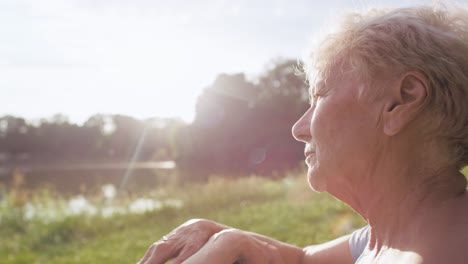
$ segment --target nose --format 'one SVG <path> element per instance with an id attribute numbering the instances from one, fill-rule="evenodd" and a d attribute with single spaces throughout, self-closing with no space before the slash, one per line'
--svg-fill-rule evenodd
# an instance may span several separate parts
<path id="1" fill-rule="evenodd" d="M 309 142 L 311 138 L 310 128 L 311 116 L 313 112 L 313 107 L 311 106 L 302 116 L 293 126 L 292 128 L 292 132 L 293 136 L 297 141 L 301 141 L 305 143 Z"/>

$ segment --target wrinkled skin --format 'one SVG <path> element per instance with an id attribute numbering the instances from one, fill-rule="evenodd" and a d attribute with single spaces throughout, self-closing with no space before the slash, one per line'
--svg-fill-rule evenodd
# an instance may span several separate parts
<path id="1" fill-rule="evenodd" d="M 211 236 L 220 231 L 226 228 L 212 221 L 201 219 L 192 219 L 183 224 L 175 229 L 169 234 L 165 236 L 150 246 L 144 257 L 137 263 L 142 264 L 162 264 L 171 259 L 171 264 L 180 264 L 195 253 L 207 243 Z"/>
<path id="2" fill-rule="evenodd" d="M 163 264 L 167 261 L 171 260 L 171 264 L 181 264 L 179 263 L 192 264 L 207 263 L 208 259 L 212 263 L 241 264 L 253 263 L 268 264 L 284 264 L 279 251 L 276 247 L 254 236 L 250 233 L 239 230 L 226 227 L 212 221 L 201 219 L 192 219 L 172 231 L 172 232 L 155 243 L 149 248 L 144 257 L 140 260 L 139 264 Z"/>
<path id="3" fill-rule="evenodd" d="M 249 263 L 268 264 L 283 264 L 283 262 L 278 249 L 274 246 L 258 239 L 244 231 L 233 229 L 225 229 L 212 236 L 202 248 L 183 263 L 188 264 L 197 264 L 211 262 L 209 263 L 245 264 Z"/>

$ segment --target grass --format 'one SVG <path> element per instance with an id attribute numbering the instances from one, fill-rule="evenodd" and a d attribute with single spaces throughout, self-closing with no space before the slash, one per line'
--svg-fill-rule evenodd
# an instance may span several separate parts
<path id="1" fill-rule="evenodd" d="M 287 242 L 302 246 L 327 240 L 345 233 L 363 224 L 359 217 L 352 213 L 350 209 L 330 196 L 313 194 L 308 188 L 304 178 L 294 177 L 276 181 L 252 177 L 237 180 L 213 179 L 207 183 L 182 187 L 169 187 L 157 190 L 152 194 L 144 194 L 148 197 L 175 198 L 182 200 L 183 207 L 165 206 L 159 209 L 141 214 L 117 214 L 107 218 L 99 215 L 67 215 L 62 212 L 60 217 L 45 221 L 40 218 L 24 219 L 24 205 L 15 204 L 12 197 L 1 207 L 0 238 L 0 258 L 3 263 L 135 263 L 143 256 L 149 245 L 182 223 L 191 218 L 208 218 L 235 227 L 268 235 Z M 65 201 L 57 202 L 53 195 L 42 195 L 40 199 L 35 198 L 37 203 L 46 204 L 55 204 L 59 212 Z"/>
<path id="2" fill-rule="evenodd" d="M 208 218 L 234 227 L 256 232 L 290 243 L 300 246 L 323 242 L 350 232 L 365 223 L 350 208 L 326 194 L 316 194 L 310 191 L 303 177 L 291 177 L 276 181 L 252 177 L 235 180 L 213 179 L 205 184 L 161 188 L 140 196 L 157 199 L 176 198 L 183 202 L 183 207 L 167 206 L 141 214 L 116 214 L 110 217 L 104 217 L 99 214 L 86 214 L 70 215 L 60 211 L 66 201 L 58 199 L 53 194 L 41 193 L 28 198 L 39 204 L 55 207 L 60 212 L 58 217 L 52 219 L 36 218 L 24 219 L 24 203 L 18 202 L 10 192 L 0 206 L 0 255 L 1 263 L 119 263 L 136 263 L 145 253 L 149 245 L 190 218 Z M 117 201 L 121 204 L 128 204 L 133 198 L 128 197 Z M 98 197 L 93 197 L 95 203 L 106 204 Z M 468 167 L 463 172 L 468 176 Z"/>

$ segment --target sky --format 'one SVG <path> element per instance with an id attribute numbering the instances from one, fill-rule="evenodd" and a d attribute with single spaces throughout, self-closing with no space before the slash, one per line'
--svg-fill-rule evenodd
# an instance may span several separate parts
<path id="1" fill-rule="evenodd" d="M 165 0 L 0 0 L 0 116 L 7 115 L 19 116 L 31 120 L 51 117 L 56 114 L 68 116 L 71 122 L 80 124 L 95 114 L 123 114 L 142 119 L 153 117 L 178 117 L 188 122 L 193 119 L 196 99 L 203 89 L 211 84 L 218 74 L 245 72 L 251 79 L 262 73 L 269 63 L 279 58 L 299 59 L 306 54 L 314 37 L 326 31 L 342 13 L 376 7 L 391 7 L 433 3 L 432 0 L 331 0 L 324 1 L 288 0 Z"/>

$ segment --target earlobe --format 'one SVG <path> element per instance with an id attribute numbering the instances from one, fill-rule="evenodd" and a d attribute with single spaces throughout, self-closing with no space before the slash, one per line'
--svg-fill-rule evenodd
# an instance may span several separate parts
<path id="1" fill-rule="evenodd" d="M 383 129 L 385 134 L 388 136 L 393 136 L 398 133 L 400 125 L 399 124 L 398 120 L 395 116 L 394 110 L 397 106 L 397 104 L 395 103 L 388 103 L 384 108 L 385 113 L 384 114 L 385 118 L 384 119 L 384 125 Z"/>
<path id="2" fill-rule="evenodd" d="M 419 72 L 409 72 L 405 74 L 389 88 L 391 90 L 388 94 L 387 101 L 384 107 L 384 124 L 383 129 L 385 134 L 389 136 L 393 136 L 397 134 L 414 119 L 416 118 L 425 105 L 428 91 L 428 82 L 426 76 Z"/>

